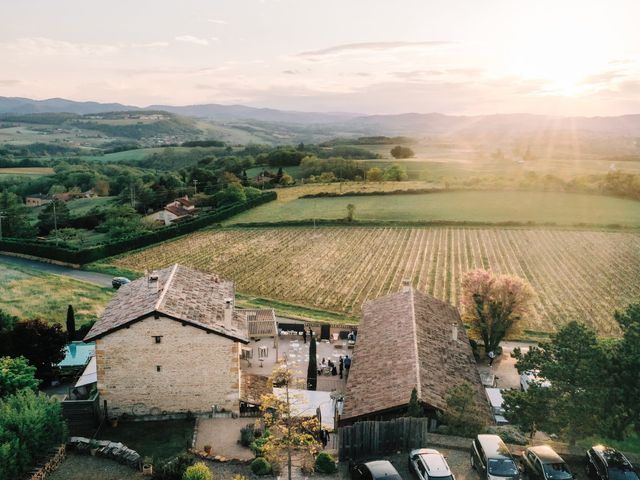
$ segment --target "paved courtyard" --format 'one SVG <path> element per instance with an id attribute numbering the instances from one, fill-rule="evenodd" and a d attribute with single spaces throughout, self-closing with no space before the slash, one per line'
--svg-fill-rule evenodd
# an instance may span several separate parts
<path id="1" fill-rule="evenodd" d="M 204 450 L 205 445 L 211 446 L 211 456 L 217 455 L 232 459 L 247 461 L 252 460 L 254 456 L 253 452 L 248 448 L 244 447 L 239 443 L 240 437 L 240 429 L 255 422 L 255 418 L 197 418 L 197 432 L 195 448 L 200 451 Z"/>
<path id="2" fill-rule="evenodd" d="M 294 335 L 281 335 L 278 344 L 278 356 L 293 372 L 295 377 L 306 382 L 309 354 L 309 339 L 305 344 L 302 336 Z M 262 339 L 257 341 L 252 341 L 245 348 L 251 349 L 253 357 L 249 360 L 241 360 L 241 366 L 242 370 L 249 373 L 268 376 L 277 364 L 276 359 L 276 349 L 273 339 Z M 340 356 L 353 355 L 353 349 L 348 348 L 347 341 L 338 340 L 334 342 L 322 341 L 317 341 L 317 363 L 319 367 L 323 359 L 332 361 L 338 366 Z M 343 391 L 346 381 L 338 376 L 327 376 L 323 375 L 318 377 L 318 383 L 317 390 L 326 391 Z"/>

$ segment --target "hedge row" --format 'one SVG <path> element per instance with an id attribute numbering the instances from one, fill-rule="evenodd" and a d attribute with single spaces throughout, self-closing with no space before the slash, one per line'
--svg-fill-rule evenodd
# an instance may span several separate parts
<path id="1" fill-rule="evenodd" d="M 21 239 L 0 239 L 0 251 L 23 254 L 64 262 L 76 264 L 85 264 L 164 241 L 220 222 L 244 211 L 276 199 L 276 191 L 263 192 L 260 196 L 248 201 L 231 205 L 208 214 L 202 214 L 196 217 L 150 232 L 138 236 L 125 238 L 101 245 L 81 249 L 77 249 L 40 242 Z"/>
<path id="2" fill-rule="evenodd" d="M 337 192 L 322 192 L 304 195 L 300 197 L 304 199 L 315 198 L 353 197 L 362 196 L 376 196 L 399 195 L 429 194 L 436 193 L 446 193 L 460 191 L 460 189 L 434 188 L 422 188 L 420 189 L 410 189 L 386 191 L 348 191 L 343 193 Z"/>

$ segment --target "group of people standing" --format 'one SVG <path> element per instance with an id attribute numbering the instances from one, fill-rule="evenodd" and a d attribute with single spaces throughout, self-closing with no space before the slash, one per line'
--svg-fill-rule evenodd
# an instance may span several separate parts
<path id="1" fill-rule="evenodd" d="M 329 359 L 322 358 L 322 360 L 318 369 L 318 375 L 322 375 L 326 367 L 329 367 L 331 372 L 331 376 L 338 376 L 339 374 L 340 379 L 347 378 L 351 366 L 352 360 L 347 354 L 344 358 L 341 354 L 337 365 Z M 312 338 L 314 334 L 312 329 L 309 326 L 308 333 L 306 329 L 303 329 L 303 342 L 307 344 L 307 337 Z M 348 335 L 348 340 L 352 342 L 355 341 L 355 332 L 352 330 Z"/>

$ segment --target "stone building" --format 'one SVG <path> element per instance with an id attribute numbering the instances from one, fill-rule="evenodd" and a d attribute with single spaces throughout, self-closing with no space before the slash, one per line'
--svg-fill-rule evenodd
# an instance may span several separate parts
<path id="1" fill-rule="evenodd" d="M 248 314 L 234 306 L 234 283 L 216 275 L 187 268 L 176 264 L 121 287 L 84 340 L 96 342 L 97 383 L 101 404 L 106 406 L 108 417 L 124 415 L 159 415 L 165 413 L 202 413 L 214 411 L 238 412 L 240 393 L 240 346 L 250 342 Z M 276 331 L 274 310 L 265 310 L 259 315 L 261 322 L 271 324 L 272 332 Z M 251 311 L 251 318 L 255 317 L 255 311 Z"/>
<path id="2" fill-rule="evenodd" d="M 467 383 L 472 387 L 475 405 L 479 413 L 488 423 L 492 421 L 484 391 L 465 329 L 456 308 L 429 295 L 419 292 L 406 283 L 402 291 L 367 302 L 364 306 L 345 394 L 343 411 L 339 422 L 344 426 L 363 420 L 386 420 L 405 415 L 412 391 L 414 387 L 426 416 L 431 418 L 431 428 L 435 429 L 437 422 L 437 413 L 445 408 L 448 391 L 453 387 Z"/>

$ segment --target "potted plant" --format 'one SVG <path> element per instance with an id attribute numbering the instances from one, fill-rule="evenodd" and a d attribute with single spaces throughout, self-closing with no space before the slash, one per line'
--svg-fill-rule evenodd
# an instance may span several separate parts
<path id="1" fill-rule="evenodd" d="M 149 457 L 145 457 L 143 462 L 142 471 L 143 475 L 146 476 L 152 476 L 153 474 L 153 470 L 152 459 Z"/>
<path id="2" fill-rule="evenodd" d="M 210 455 L 212 447 L 210 446 L 212 445 L 204 445 L 204 450 L 207 455 Z"/>

